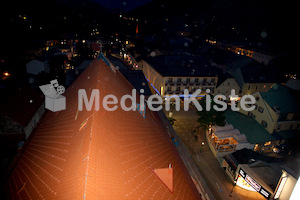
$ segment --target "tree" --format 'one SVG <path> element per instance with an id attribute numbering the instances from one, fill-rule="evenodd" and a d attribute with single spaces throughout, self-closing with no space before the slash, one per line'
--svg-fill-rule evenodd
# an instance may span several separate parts
<path id="1" fill-rule="evenodd" d="M 206 97 L 205 97 L 198 101 L 203 109 L 202 111 L 197 111 L 197 113 L 199 116 L 198 120 L 197 121 L 201 124 L 199 125 L 205 128 L 203 129 L 207 129 L 211 124 L 211 126 L 214 125 L 223 126 L 226 124 L 225 119 L 224 112 L 220 111 L 216 111 L 213 107 L 215 105 L 219 106 L 212 100 L 210 101 L 211 105 L 211 108 L 208 112 L 206 109 Z M 213 98 L 210 94 L 210 99 L 214 99 Z"/>

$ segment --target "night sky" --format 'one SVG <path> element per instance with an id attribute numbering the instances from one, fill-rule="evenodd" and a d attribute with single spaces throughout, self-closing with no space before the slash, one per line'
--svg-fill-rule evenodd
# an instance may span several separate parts
<path id="1" fill-rule="evenodd" d="M 151 1 L 152 0 L 92 0 L 92 1 L 96 2 L 105 7 L 111 9 L 118 9 L 126 11 L 129 11 L 134 9 Z"/>

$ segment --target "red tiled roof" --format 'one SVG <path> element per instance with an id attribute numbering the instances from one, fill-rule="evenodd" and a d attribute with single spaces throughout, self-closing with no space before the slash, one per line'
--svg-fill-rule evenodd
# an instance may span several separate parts
<path id="1" fill-rule="evenodd" d="M 123 111 L 120 107 L 115 111 L 105 111 L 101 105 L 99 111 L 85 111 L 78 111 L 78 89 L 86 89 L 87 93 L 93 89 L 100 89 L 100 102 L 108 94 L 113 94 L 119 99 L 125 94 L 131 94 L 132 87 L 129 83 L 118 71 L 114 73 L 102 60 L 94 60 L 78 79 L 70 86 L 64 95 L 68 101 L 66 110 L 54 113 L 48 111 L 8 181 L 9 191 L 13 199 L 106 199 L 119 200 L 126 199 L 130 200 L 141 199 L 177 199 L 182 200 L 201 199 L 187 171 L 170 141 L 157 113 L 147 110 L 145 119 L 138 111 Z M 173 192 L 171 192 L 153 172 L 153 169 L 164 168 L 171 163 L 173 167 Z"/>

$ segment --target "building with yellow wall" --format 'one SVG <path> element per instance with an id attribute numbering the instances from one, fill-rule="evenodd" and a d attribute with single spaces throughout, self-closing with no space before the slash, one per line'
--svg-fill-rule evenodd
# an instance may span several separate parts
<path id="1" fill-rule="evenodd" d="M 300 107 L 298 104 L 297 92 L 285 86 L 279 84 L 275 84 L 268 92 L 257 92 L 252 95 L 256 98 L 255 109 L 252 111 L 245 111 L 241 109 L 238 111 L 251 118 L 256 120 L 261 126 L 271 134 L 275 135 L 278 139 L 283 140 L 291 139 L 294 137 L 300 136 Z"/>
<path id="2" fill-rule="evenodd" d="M 153 57 L 148 57 L 140 61 L 139 65 L 142 69 L 147 79 L 156 92 L 162 96 L 169 95 L 184 95 L 184 89 L 188 89 L 190 93 L 194 93 L 197 89 L 201 89 L 203 95 L 208 88 L 212 94 L 214 94 L 218 79 L 218 75 L 220 70 L 215 67 L 211 66 L 205 59 L 201 57 L 191 56 L 180 56 L 160 55 Z"/>

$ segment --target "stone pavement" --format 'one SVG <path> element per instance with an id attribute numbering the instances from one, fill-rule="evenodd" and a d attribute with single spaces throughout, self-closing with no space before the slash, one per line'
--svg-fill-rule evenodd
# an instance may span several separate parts
<path id="1" fill-rule="evenodd" d="M 204 184 L 209 188 L 213 195 L 213 198 L 219 200 L 225 200 L 229 199 L 236 200 L 261 200 L 266 199 L 256 192 L 249 191 L 233 185 L 229 180 L 224 170 L 219 163 L 210 150 L 207 144 L 204 132 L 200 132 L 200 138 L 196 139 L 193 132 L 197 129 L 198 124 L 197 122 L 198 116 L 195 111 L 195 109 L 191 109 L 190 111 L 185 111 L 184 112 L 182 108 L 181 111 L 173 111 L 173 116 L 176 120 L 173 127 L 176 132 L 181 140 L 187 148 L 197 166 L 200 173 L 203 179 Z M 165 112 L 166 116 L 168 116 L 168 112 Z M 202 141 L 204 141 L 204 145 L 202 145 Z"/>

